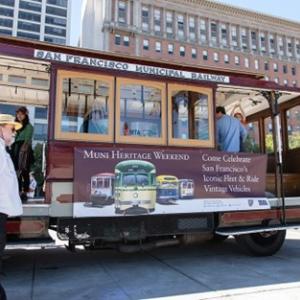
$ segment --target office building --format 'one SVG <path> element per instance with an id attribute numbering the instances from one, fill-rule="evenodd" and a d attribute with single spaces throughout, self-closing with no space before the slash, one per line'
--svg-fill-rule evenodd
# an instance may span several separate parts
<path id="1" fill-rule="evenodd" d="M 300 86 L 300 23 L 253 11 L 206 0 L 112 0 L 86 0 L 83 4 L 82 28 L 80 42 L 81 47 L 90 48 L 119 53 L 123 55 L 130 55 L 144 57 L 155 60 L 163 60 L 177 63 L 250 72 L 265 73 L 265 80 L 271 80 L 286 86 Z"/>
<path id="2" fill-rule="evenodd" d="M 43 41 L 60 44 L 69 44 L 70 38 L 70 24 L 71 0 L 0 0 L 0 34 L 8 35 L 23 38 Z"/>

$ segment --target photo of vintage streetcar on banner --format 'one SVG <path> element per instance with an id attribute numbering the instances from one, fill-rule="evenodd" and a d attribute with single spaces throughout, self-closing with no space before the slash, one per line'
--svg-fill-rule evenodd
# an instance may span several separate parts
<path id="1" fill-rule="evenodd" d="M 32 144 L 35 160 L 33 168 L 37 185 L 34 197 L 23 204 L 24 214 L 18 218 L 9 218 L 7 226 L 8 235 L 33 238 L 48 237 L 48 229 L 54 230 L 59 238 L 68 241 L 71 249 L 78 245 L 93 247 L 117 246 L 131 242 L 127 246 L 179 244 L 187 236 L 212 238 L 234 236 L 239 245 L 249 253 L 260 256 L 271 255 L 277 252 L 284 242 L 287 228 L 300 228 L 300 148 L 299 135 L 300 89 L 283 86 L 263 79 L 263 74 L 175 64 L 114 54 L 5 37 L 0 37 L 0 113 L 13 113 L 21 104 L 26 106 L 35 128 Z M 238 106 L 244 111 L 246 135 L 242 151 L 219 151 L 216 107 L 223 107 L 229 116 Z"/>
<path id="2" fill-rule="evenodd" d="M 109 205 L 114 203 L 114 189 L 115 175 L 111 173 L 100 173 L 91 177 L 91 202 L 93 206 L 96 206 Z"/>
<path id="3" fill-rule="evenodd" d="M 137 214 L 145 212 L 153 212 L 155 209 L 157 191 L 156 190 L 156 179 L 155 181 L 156 171 L 155 166 L 151 163 L 145 161 L 133 160 L 126 161 L 123 161 L 117 164 L 115 168 L 115 175 L 116 179 L 115 190 L 115 212 L 119 214 L 123 212 L 128 213 Z"/>

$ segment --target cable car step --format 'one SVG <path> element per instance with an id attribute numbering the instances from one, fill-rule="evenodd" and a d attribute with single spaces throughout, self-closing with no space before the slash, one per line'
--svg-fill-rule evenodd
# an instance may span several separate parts
<path id="1" fill-rule="evenodd" d="M 249 234 L 253 233 L 266 232 L 281 230 L 294 229 L 300 229 L 300 224 L 288 224 L 284 225 L 279 225 L 261 226 L 257 226 L 249 228 L 243 228 L 239 227 L 231 228 L 220 228 L 215 231 L 216 234 L 224 236 L 237 235 Z"/>

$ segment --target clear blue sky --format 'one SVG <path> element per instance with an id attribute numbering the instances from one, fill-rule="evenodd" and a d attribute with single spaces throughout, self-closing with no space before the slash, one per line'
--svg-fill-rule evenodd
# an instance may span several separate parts
<path id="1" fill-rule="evenodd" d="M 300 0 L 219 0 L 216 2 L 219 2 L 252 10 L 287 19 L 290 19 L 295 21 L 300 22 Z M 80 31 L 81 0 L 72 0 L 72 7 L 71 30 L 71 45 L 76 46 L 78 39 Z"/>

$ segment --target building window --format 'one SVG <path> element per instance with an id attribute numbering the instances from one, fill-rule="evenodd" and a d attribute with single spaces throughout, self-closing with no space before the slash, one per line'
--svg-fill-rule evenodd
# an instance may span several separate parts
<path id="1" fill-rule="evenodd" d="M 45 41 L 53 43 L 65 45 L 66 43 L 66 39 L 59 38 L 47 36 L 45 36 L 44 39 Z"/>
<path id="2" fill-rule="evenodd" d="M 143 49 L 145 50 L 149 50 L 149 40 L 143 40 Z"/>
<path id="3" fill-rule="evenodd" d="M 242 48 L 243 50 L 247 50 L 248 48 L 248 39 L 247 30 L 245 28 L 241 28 L 241 36 Z"/>
<path id="4" fill-rule="evenodd" d="M 64 37 L 66 36 L 66 29 L 60 28 L 55 27 L 45 26 L 45 33 L 47 34 L 56 35 Z"/>
<path id="5" fill-rule="evenodd" d="M 245 58 L 244 60 L 244 64 L 246 68 L 249 68 L 250 67 L 249 62 L 249 58 Z"/>
<path id="6" fill-rule="evenodd" d="M 235 50 L 238 46 L 237 37 L 237 27 L 235 26 L 231 26 L 231 44 Z"/>
<path id="7" fill-rule="evenodd" d="M 67 20 L 66 19 L 54 17 L 46 16 L 46 23 L 48 24 L 55 25 L 59 26 L 66 27 L 67 23 Z"/>
<path id="8" fill-rule="evenodd" d="M 273 63 L 273 68 L 274 72 L 278 72 L 278 64 L 277 63 Z"/>
<path id="9" fill-rule="evenodd" d="M 211 35 L 210 40 L 213 46 L 216 46 L 217 44 L 217 24 L 216 22 L 212 22 L 210 23 Z"/>
<path id="10" fill-rule="evenodd" d="M 293 46 L 292 42 L 290 38 L 288 38 L 287 41 L 287 49 L 288 55 L 290 58 L 293 54 Z"/>
<path id="11" fill-rule="evenodd" d="M 269 70 L 269 62 L 265 61 L 264 64 L 264 70 L 267 71 Z"/>
<path id="12" fill-rule="evenodd" d="M 284 55 L 284 47 L 283 38 L 282 37 L 278 37 L 278 41 L 279 53 L 280 55 Z"/>
<path id="13" fill-rule="evenodd" d="M 0 34 L 8 35 L 12 35 L 12 30 L 5 29 L 1 29 L 0 27 Z"/>
<path id="14" fill-rule="evenodd" d="M 18 31 L 17 34 L 18 37 L 22 37 L 28 39 L 32 39 L 37 40 L 41 39 L 39 37 L 39 35 L 37 35 L 25 32 Z"/>
<path id="15" fill-rule="evenodd" d="M 154 33 L 159 35 L 161 32 L 161 13 L 160 9 L 154 9 Z"/>
<path id="16" fill-rule="evenodd" d="M 46 13 L 49 14 L 65 17 L 67 17 L 67 10 L 65 9 L 59 8 L 48 6 L 46 8 Z"/>
<path id="17" fill-rule="evenodd" d="M 300 42 L 298 41 L 296 41 L 296 52 L 297 56 L 300 56 Z"/>
<path id="18" fill-rule="evenodd" d="M 208 51 L 207 50 L 203 50 L 202 54 L 203 56 L 203 60 L 208 60 Z"/>
<path id="19" fill-rule="evenodd" d="M 122 23 L 126 23 L 127 15 L 127 3 L 125 1 L 121 1 L 119 0 L 118 5 L 118 22 Z"/>
<path id="20" fill-rule="evenodd" d="M 161 42 L 155 42 L 155 51 L 159 53 L 160 51 L 161 53 Z"/>
<path id="21" fill-rule="evenodd" d="M 53 5 L 65 7 L 67 7 L 68 3 L 68 0 L 47 0 L 47 3 Z M 38 2 L 43 2 L 40 0 L 38 0 Z"/>
<path id="22" fill-rule="evenodd" d="M 269 36 L 269 45 L 270 53 L 273 54 L 276 52 L 275 47 L 275 40 L 273 35 L 271 33 Z"/>
<path id="23" fill-rule="evenodd" d="M 172 44 L 168 44 L 168 54 L 173 54 L 174 52 L 174 45 Z"/>
<path id="24" fill-rule="evenodd" d="M 229 64 L 229 55 L 228 54 L 224 54 L 224 63 Z"/>
<path id="25" fill-rule="evenodd" d="M 26 82 L 26 77 L 24 76 L 12 75 L 8 75 L 8 82 L 12 83 L 21 84 L 25 84 Z"/>
<path id="26" fill-rule="evenodd" d="M 288 81 L 289 80 L 285 79 L 284 78 L 283 83 L 285 86 L 288 86 Z"/>
<path id="27" fill-rule="evenodd" d="M 45 141 L 47 140 L 48 124 L 44 124 L 36 123 L 34 125 L 34 140 Z"/>
<path id="28" fill-rule="evenodd" d="M 256 51 L 257 49 L 257 35 L 256 31 L 251 31 L 251 47 L 253 51 Z"/>
<path id="29" fill-rule="evenodd" d="M 180 46 L 179 51 L 180 56 L 184 57 L 185 55 L 185 47 L 184 46 Z"/>
<path id="30" fill-rule="evenodd" d="M 256 58 L 254 61 L 254 65 L 256 70 L 259 70 L 259 62 Z"/>
<path id="31" fill-rule="evenodd" d="M 19 8 L 29 10 L 40 12 L 41 12 L 41 4 L 28 2 L 27 1 L 23 1 L 21 0 L 19 4 Z"/>
<path id="32" fill-rule="evenodd" d="M 182 15 L 178 15 L 177 18 L 177 30 L 178 38 L 181 40 L 185 39 L 184 38 L 184 16 Z"/>
<path id="33" fill-rule="evenodd" d="M 48 89 L 49 85 L 49 81 L 48 79 L 36 78 L 32 78 L 31 81 L 32 85 L 47 87 Z"/>
<path id="34" fill-rule="evenodd" d="M 196 59 L 197 57 L 197 49 L 196 48 L 192 48 L 191 51 L 191 55 L 193 59 Z"/>
<path id="35" fill-rule="evenodd" d="M 215 62 L 218 62 L 219 60 L 219 54 L 215 52 L 214 51 L 213 58 Z"/>
<path id="36" fill-rule="evenodd" d="M 227 28 L 226 24 L 222 24 L 221 27 L 221 41 L 222 45 L 226 47 L 228 43 Z"/>
<path id="37" fill-rule="evenodd" d="M 265 80 L 268 81 L 269 81 L 269 77 L 267 76 L 265 76 Z"/>
<path id="38" fill-rule="evenodd" d="M 195 41 L 196 37 L 195 28 L 195 18 L 191 16 L 189 18 L 189 37 L 190 41 Z"/>
<path id="39" fill-rule="evenodd" d="M 115 36 L 115 45 L 121 45 L 121 36 L 117 34 Z"/>
<path id="40" fill-rule="evenodd" d="M 239 56 L 235 56 L 234 61 L 235 59 L 235 64 L 238 65 L 239 65 L 240 61 Z"/>
<path id="41" fill-rule="evenodd" d="M 35 109 L 35 119 L 44 119 L 46 120 L 48 116 L 48 112 L 47 108 L 37 107 Z M 47 81 L 48 83 L 48 80 Z"/>
<path id="42" fill-rule="evenodd" d="M 0 18 L 0 26 L 5 27 L 12 28 L 13 26 L 13 20 L 11 19 L 4 19 Z"/>
<path id="43" fill-rule="evenodd" d="M 207 40 L 207 34 L 206 25 L 206 21 L 202 19 L 200 21 L 200 39 L 201 43 L 205 44 Z"/>
<path id="44" fill-rule="evenodd" d="M 296 74 L 296 68 L 294 65 L 291 69 L 291 72 L 294 77 Z"/>
<path id="45" fill-rule="evenodd" d="M 260 48 L 261 52 L 264 52 L 262 53 L 266 52 L 266 42 L 265 33 L 261 32 L 260 35 L 260 40 L 261 46 Z"/>
<path id="46" fill-rule="evenodd" d="M 167 11 L 166 14 L 166 28 L 167 38 L 174 38 L 173 31 L 173 13 L 169 11 Z"/>
<path id="47" fill-rule="evenodd" d="M 9 17 L 13 17 L 14 13 L 14 11 L 15 10 L 11 9 L 0 7 L 0 15 L 2 16 Z"/>
<path id="48" fill-rule="evenodd" d="M 125 46 L 129 46 L 130 44 L 129 36 L 124 36 L 123 39 L 123 45 Z"/>
<path id="49" fill-rule="evenodd" d="M 38 24 L 34 24 L 29 22 L 19 21 L 18 24 L 18 29 L 30 31 L 37 32 L 39 33 L 40 31 L 40 25 Z"/>
<path id="50" fill-rule="evenodd" d="M 1 0 L 1 4 L 7 6 L 12 6 L 13 7 L 15 3 L 15 0 Z"/>
<path id="51" fill-rule="evenodd" d="M 278 84 L 279 82 L 279 81 L 278 77 L 275 77 L 274 80 L 274 82 Z"/>
<path id="52" fill-rule="evenodd" d="M 147 6 L 143 6 L 142 9 L 142 30 L 144 31 L 148 31 L 149 29 L 149 7 Z"/>
<path id="53" fill-rule="evenodd" d="M 292 83 L 293 87 L 297 87 L 297 81 L 295 80 L 294 79 Z"/>
<path id="54" fill-rule="evenodd" d="M 283 72 L 285 75 L 288 71 L 288 69 L 287 65 L 283 65 Z"/>

